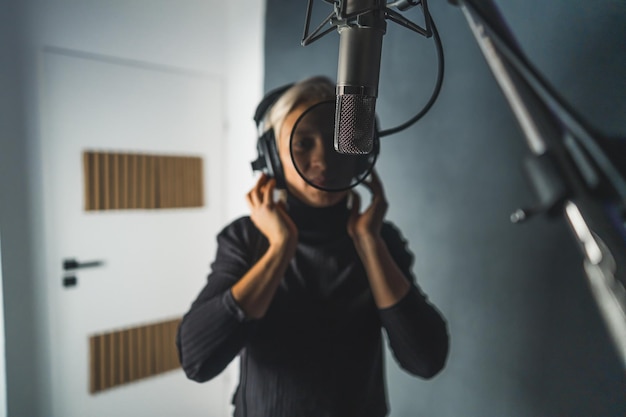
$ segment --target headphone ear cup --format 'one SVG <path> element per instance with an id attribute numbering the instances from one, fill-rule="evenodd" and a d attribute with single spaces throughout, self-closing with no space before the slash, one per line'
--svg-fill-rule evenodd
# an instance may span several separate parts
<path id="1" fill-rule="evenodd" d="M 272 176 L 276 181 L 276 188 L 281 189 L 286 189 L 286 181 L 276 142 L 274 133 L 272 128 L 270 130 L 265 136 L 267 136 L 267 146 L 269 159 L 271 163 L 273 175 Z"/>
<path id="2" fill-rule="evenodd" d="M 257 145 L 258 156 L 256 160 L 251 163 L 253 171 L 260 171 L 271 177 L 276 179 L 276 187 L 280 189 L 286 189 L 286 182 L 275 139 L 273 129 L 270 129 L 258 138 Z M 290 88 L 295 84 L 291 83 L 277 88 L 267 93 L 257 107 L 253 118 L 257 127 L 257 129 L 261 127 L 263 119 L 275 102 Z"/>
<path id="3" fill-rule="evenodd" d="M 274 136 L 273 129 L 270 129 L 259 138 L 257 145 L 257 150 L 259 155 L 258 160 L 264 161 L 263 166 L 260 170 L 270 177 L 275 178 L 276 182 L 276 187 L 279 189 L 286 189 L 286 183 L 282 166 L 276 145 L 276 142 Z"/>
<path id="4" fill-rule="evenodd" d="M 259 171 L 268 176 L 273 177 L 273 171 L 271 163 L 268 158 L 269 151 L 267 147 L 267 140 L 264 134 L 257 139 L 257 153 L 258 155 L 256 160 L 252 162 L 252 167 L 253 171 Z"/>

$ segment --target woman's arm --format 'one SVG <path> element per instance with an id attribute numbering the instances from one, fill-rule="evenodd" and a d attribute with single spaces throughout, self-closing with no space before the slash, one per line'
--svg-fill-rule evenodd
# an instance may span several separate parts
<path id="1" fill-rule="evenodd" d="M 254 228 L 248 219 L 240 219 L 227 227 L 217 236 L 218 249 L 206 284 L 183 318 L 178 330 L 177 341 L 180 362 L 186 374 L 190 379 L 201 382 L 211 379 L 219 374 L 241 350 L 255 326 L 254 322 L 249 320 L 233 298 L 231 288 L 250 267 L 254 261 L 251 248 L 256 247 L 256 240 L 250 236 Z"/>
<path id="2" fill-rule="evenodd" d="M 363 183 L 372 193 L 371 203 L 363 213 L 360 212 L 360 199 L 358 194 L 352 192 L 352 202 L 351 213 L 348 223 L 348 231 L 353 241 L 358 254 L 365 268 L 374 299 L 378 308 L 386 308 L 395 304 L 406 295 L 410 287 L 409 281 L 393 259 L 381 235 L 384 219 L 388 206 L 382 185 L 377 173 L 373 170 L 370 180 Z"/>
<path id="3" fill-rule="evenodd" d="M 247 195 L 247 201 L 251 211 L 251 218 L 254 223 L 267 239 L 269 243 L 269 248 L 255 265 L 232 288 L 233 297 L 250 318 L 257 319 L 262 318 L 266 313 L 288 265 L 295 253 L 298 237 L 297 228 L 287 213 L 283 203 L 273 201 L 273 193 L 275 186 L 275 180 L 262 175 L 257 184 Z"/>
<path id="4" fill-rule="evenodd" d="M 386 331 L 393 356 L 402 367 L 411 374 L 425 378 L 432 378 L 444 368 L 449 353 L 449 337 L 446 321 L 434 306 L 428 302 L 426 298 L 417 287 L 412 286 L 406 296 L 396 304 L 388 308 L 379 310 L 381 322 Z"/>
<path id="5" fill-rule="evenodd" d="M 379 236 L 360 240 L 357 246 L 357 251 L 366 271 L 375 302 L 379 309 L 387 308 L 394 305 L 406 296 L 411 286 L 409 281 L 393 259 L 382 237 Z"/>
<path id="6" fill-rule="evenodd" d="M 449 340 L 445 320 L 411 281 L 411 266 L 413 258 L 408 252 L 406 245 L 397 231 L 384 223 L 384 216 L 388 207 L 380 180 L 374 171 L 370 182 L 366 183 L 372 194 L 372 202 L 364 212 L 360 214 L 360 201 L 357 194 L 353 194 L 353 205 L 348 227 L 348 231 L 366 271 L 374 299 L 379 310 L 382 324 L 386 330 L 393 353 L 402 367 L 413 374 L 428 378 L 438 373 L 444 366 L 449 347 Z"/>
<path id="7" fill-rule="evenodd" d="M 295 252 L 297 241 L 297 231 L 281 203 L 274 203 L 272 197 L 275 182 L 263 175 L 247 196 L 253 225 L 246 221 L 237 222 L 224 230 L 218 237 L 218 252 L 207 284 L 183 319 L 177 337 L 180 361 L 188 377 L 198 381 L 205 381 L 219 374 L 238 353 L 244 345 L 257 320 L 264 316 L 281 281 L 288 264 Z M 265 253 L 257 260 L 251 259 L 257 247 Z M 262 239 L 258 231 L 266 238 L 262 248 L 252 241 L 258 241 Z M 254 232 L 256 239 L 250 238 Z"/>
<path id="8" fill-rule="evenodd" d="M 383 235 L 372 250 L 364 251 L 362 257 L 379 312 L 381 322 L 387 333 L 391 350 L 399 364 L 410 373 L 426 378 L 431 378 L 443 369 L 447 358 L 449 347 L 449 339 L 446 322 L 436 308 L 429 303 L 426 298 L 411 280 L 411 266 L 413 257 L 408 252 L 404 242 L 397 231 L 390 226 L 385 225 Z M 393 258 L 392 253 L 396 255 L 397 260 Z"/>

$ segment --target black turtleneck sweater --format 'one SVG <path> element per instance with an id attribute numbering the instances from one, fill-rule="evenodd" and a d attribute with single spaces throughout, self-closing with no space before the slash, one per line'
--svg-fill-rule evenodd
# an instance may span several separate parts
<path id="1" fill-rule="evenodd" d="M 385 329 L 392 352 L 402 368 L 415 375 L 430 379 L 443 368 L 448 353 L 448 335 L 445 321 L 416 286 L 411 270 L 413 258 L 398 230 L 388 223 L 383 226 L 382 235 L 394 259 L 412 285 L 411 291 L 395 305 L 384 309 L 376 308 L 365 271 L 347 232 L 348 211 L 344 202 L 328 208 L 312 208 L 290 197 L 289 214 L 299 229 L 299 241 L 296 253 L 288 268 L 265 316 L 258 320 L 248 320 L 233 298 L 230 289 L 255 263 L 267 249 L 268 242 L 248 217 L 240 218 L 224 228 L 218 236 L 218 249 L 207 283 L 183 319 L 178 332 L 177 343 L 182 366 L 188 378 L 201 382 L 214 378 L 239 354 L 241 365 L 240 383 L 233 399 L 236 417 L 383 417 L 388 411 L 384 379 L 383 350 L 381 328 Z"/>

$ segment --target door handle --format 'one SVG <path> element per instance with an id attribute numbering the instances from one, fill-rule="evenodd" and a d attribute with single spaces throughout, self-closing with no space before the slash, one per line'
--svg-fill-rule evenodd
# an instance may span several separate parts
<path id="1" fill-rule="evenodd" d="M 63 262 L 63 270 L 67 271 L 85 268 L 98 267 L 103 265 L 105 263 L 102 261 L 96 261 L 80 262 L 75 259 L 65 259 Z"/>

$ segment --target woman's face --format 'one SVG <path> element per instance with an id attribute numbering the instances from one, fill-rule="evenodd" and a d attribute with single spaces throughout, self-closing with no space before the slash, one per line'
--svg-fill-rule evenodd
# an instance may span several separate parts
<path id="1" fill-rule="evenodd" d="M 286 117 L 281 127 L 278 140 L 278 149 L 289 191 L 303 202 L 314 207 L 326 207 L 336 204 L 344 198 L 348 191 L 332 192 L 321 190 L 311 185 L 300 176 L 299 170 L 310 182 L 323 188 L 343 188 L 348 185 L 356 170 L 356 158 L 354 164 L 341 158 L 333 149 L 334 105 L 327 105 L 316 106 L 315 110 L 309 112 L 298 122 L 298 118 L 315 103 L 305 103 L 294 108 Z M 298 166 L 298 170 L 294 165 L 294 159 Z"/>

